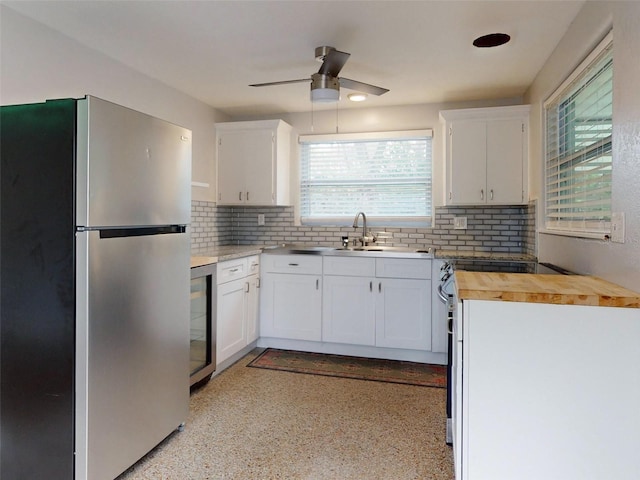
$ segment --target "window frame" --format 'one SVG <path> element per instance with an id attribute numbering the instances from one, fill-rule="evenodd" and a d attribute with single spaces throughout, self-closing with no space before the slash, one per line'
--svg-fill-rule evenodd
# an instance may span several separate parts
<path id="1" fill-rule="evenodd" d="M 595 227 L 585 220 L 582 225 L 573 225 L 565 223 L 561 220 L 551 221 L 549 214 L 550 195 L 548 177 L 548 171 L 551 167 L 551 161 L 554 160 L 560 164 L 570 162 L 581 155 L 588 156 L 593 154 L 595 150 L 608 146 L 608 151 L 602 150 L 599 154 L 613 156 L 613 135 L 591 145 L 578 152 L 563 158 L 557 156 L 553 159 L 549 159 L 549 106 L 562 104 L 562 100 L 574 87 L 577 81 L 585 86 L 596 77 L 595 72 L 589 72 L 608 51 L 613 51 L 613 33 L 611 30 L 572 72 L 566 79 L 547 99 L 543 104 L 542 113 L 542 128 L 544 143 L 542 163 L 542 185 L 544 194 L 543 227 L 540 231 L 541 233 L 565 236 L 602 239 L 611 233 L 611 223 L 609 210 L 609 219 L 602 222 L 600 227 Z M 613 131 L 613 104 L 612 102 L 611 129 Z M 613 195 L 611 191 L 608 201 L 610 206 Z M 613 171 L 613 158 L 609 165 Z"/>
<path id="2" fill-rule="evenodd" d="M 298 187 L 299 201 L 299 214 L 297 219 L 302 226 L 317 226 L 340 227 L 352 225 L 355 214 L 359 211 L 359 207 L 354 206 L 353 214 L 336 216 L 316 217 L 304 215 L 303 194 L 303 176 L 304 172 L 302 148 L 304 143 L 357 142 L 363 142 L 422 138 L 427 138 L 429 176 L 428 181 L 430 185 L 428 207 L 431 215 L 425 216 L 379 216 L 368 213 L 364 207 L 368 226 L 374 226 L 420 228 L 432 228 L 434 215 L 433 195 L 433 129 L 412 130 L 352 133 L 299 135 L 298 139 L 300 164 L 299 169 Z"/>

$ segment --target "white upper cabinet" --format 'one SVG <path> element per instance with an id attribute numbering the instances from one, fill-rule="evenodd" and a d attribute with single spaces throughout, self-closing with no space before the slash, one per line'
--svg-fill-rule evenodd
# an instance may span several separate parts
<path id="1" fill-rule="evenodd" d="M 447 187 L 445 197 L 445 205 L 502 205 L 523 204 L 528 202 L 527 186 L 529 105 L 440 111 L 440 118 L 445 125 L 446 145 L 445 154 Z"/>
<path id="2" fill-rule="evenodd" d="M 292 127 L 281 120 L 216 123 L 217 164 L 217 179 L 218 205 L 250 205 L 263 206 L 290 205 L 289 178 L 290 148 Z"/>

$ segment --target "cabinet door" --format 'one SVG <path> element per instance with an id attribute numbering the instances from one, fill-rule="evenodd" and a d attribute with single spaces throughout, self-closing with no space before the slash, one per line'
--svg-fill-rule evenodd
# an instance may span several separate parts
<path id="1" fill-rule="evenodd" d="M 275 189 L 275 179 L 274 174 L 275 170 L 274 131 L 270 129 L 254 130 L 245 132 L 245 169 L 244 173 L 245 181 L 245 196 L 246 204 L 253 205 L 270 205 L 275 203 L 274 193 Z"/>
<path id="2" fill-rule="evenodd" d="M 247 306 L 246 295 L 246 279 L 243 278 L 218 285 L 217 290 L 217 363 L 219 364 L 241 349 L 246 345 L 246 310 Z"/>
<path id="3" fill-rule="evenodd" d="M 246 282 L 248 283 L 247 302 L 247 313 L 246 324 L 247 332 L 246 343 L 248 344 L 256 340 L 259 336 L 259 325 L 258 321 L 259 315 L 259 293 L 260 281 L 258 273 L 247 277 Z"/>
<path id="4" fill-rule="evenodd" d="M 303 275 L 272 273 L 263 274 L 261 289 L 260 322 L 260 336 L 290 339 L 317 341 L 321 341 L 321 311 L 322 277 L 318 275 Z"/>
<path id="5" fill-rule="evenodd" d="M 237 132 L 219 132 L 218 137 L 217 153 L 218 204 L 223 205 L 228 204 L 235 205 L 245 203 L 246 199 L 245 175 L 246 165 L 246 140 L 244 132 L 239 131 Z"/>
<path id="6" fill-rule="evenodd" d="M 448 204 L 486 204 L 486 121 L 457 121 L 452 124 L 450 135 L 449 167 L 450 179 Z"/>
<path id="7" fill-rule="evenodd" d="M 376 292 L 376 346 L 431 351 L 431 296 L 429 280 L 398 279 L 377 279 L 374 288 Z"/>
<path id="8" fill-rule="evenodd" d="M 463 398 L 463 390 L 462 386 L 463 372 L 463 340 L 462 336 L 463 318 L 463 303 L 458 301 L 452 326 L 453 331 L 451 377 L 451 395 L 453 448 L 455 477 L 456 479 L 463 478 L 462 465 L 462 426 L 463 416 L 462 412 Z"/>
<path id="9" fill-rule="evenodd" d="M 328 342 L 344 343 L 362 345 L 375 345 L 375 302 L 373 290 L 375 278 L 338 276 L 325 276 L 324 281 L 322 307 L 322 340 Z"/>
<path id="10" fill-rule="evenodd" d="M 487 189 L 486 196 L 488 204 L 519 204 L 524 201 L 523 182 L 524 127 L 521 119 L 506 119 L 487 122 Z"/>

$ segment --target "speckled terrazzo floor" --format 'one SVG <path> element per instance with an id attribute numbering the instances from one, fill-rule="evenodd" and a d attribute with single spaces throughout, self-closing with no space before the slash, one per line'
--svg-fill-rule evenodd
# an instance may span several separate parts
<path id="1" fill-rule="evenodd" d="M 445 408 L 445 389 L 318 376 L 245 367 L 260 351 L 255 350 L 192 395 L 188 422 L 183 432 L 174 434 L 121 476 L 117 480 L 151 479 L 155 480 L 246 479 L 361 479 L 392 480 L 415 479 L 449 480 L 454 478 L 452 452 L 444 440 Z"/>

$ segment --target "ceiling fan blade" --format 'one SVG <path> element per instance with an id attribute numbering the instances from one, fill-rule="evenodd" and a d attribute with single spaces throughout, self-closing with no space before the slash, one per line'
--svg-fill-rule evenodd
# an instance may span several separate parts
<path id="1" fill-rule="evenodd" d="M 333 77 L 337 77 L 342 68 L 349 58 L 351 54 L 344 52 L 339 51 L 332 48 L 325 56 L 322 64 L 318 72 L 319 73 L 325 75 Z"/>
<path id="2" fill-rule="evenodd" d="M 311 82 L 311 78 L 307 78 L 303 79 L 289 80 L 283 81 L 269 82 L 249 85 L 249 86 L 254 87 L 259 87 L 270 86 L 287 84 L 300 83 L 307 82 Z"/>
<path id="3" fill-rule="evenodd" d="M 384 88 L 361 82 L 349 79 L 342 77 L 339 78 L 340 86 L 346 88 L 374 95 L 382 95 L 390 90 Z"/>

